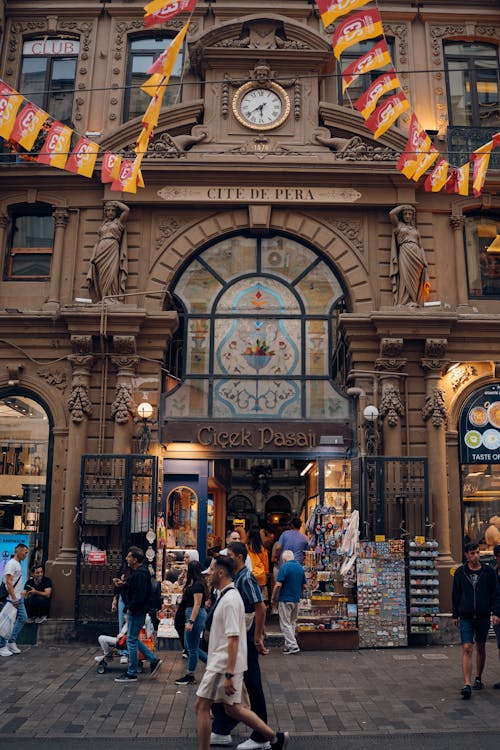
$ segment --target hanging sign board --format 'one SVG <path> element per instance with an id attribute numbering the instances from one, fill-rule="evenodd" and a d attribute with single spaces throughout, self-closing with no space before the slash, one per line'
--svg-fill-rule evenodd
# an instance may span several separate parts
<path id="1" fill-rule="evenodd" d="M 477 391 L 464 405 L 460 419 L 459 439 L 460 443 L 460 460 L 462 464 L 481 463 L 500 463 L 500 383 L 495 383 L 484 387 Z"/>
<path id="2" fill-rule="evenodd" d="M 78 55 L 81 43 L 77 40 L 56 38 L 46 38 L 41 39 L 25 41 L 23 45 L 23 55 L 43 56 L 47 55 L 54 56 Z"/>
<path id="3" fill-rule="evenodd" d="M 121 498 L 117 497 L 94 497 L 84 496 L 82 499 L 82 519 L 84 524 L 103 525 L 118 525 L 121 521 Z"/>
<path id="4" fill-rule="evenodd" d="M 88 553 L 87 559 L 87 563 L 91 565 L 105 565 L 107 561 L 107 556 L 105 551 L 92 551 Z"/>

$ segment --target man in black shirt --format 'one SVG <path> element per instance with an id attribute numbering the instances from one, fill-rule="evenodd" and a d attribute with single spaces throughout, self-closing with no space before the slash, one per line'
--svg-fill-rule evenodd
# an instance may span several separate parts
<path id="1" fill-rule="evenodd" d="M 35 622 L 39 624 L 45 621 L 49 615 L 50 605 L 50 601 L 53 586 L 51 579 L 44 575 L 44 569 L 42 565 L 35 565 L 32 569 L 32 577 L 28 579 L 22 593 L 28 618 L 34 618 Z"/>
<path id="2" fill-rule="evenodd" d="M 476 543 L 467 543 L 464 549 L 466 562 L 456 570 L 453 583 L 452 598 L 453 617 L 455 625 L 459 626 L 461 639 L 463 647 L 462 660 L 464 683 L 461 694 L 464 699 L 471 699 L 472 689 L 479 690 L 483 688 L 482 677 L 486 655 L 485 645 L 490 625 L 490 616 L 493 611 L 493 624 L 500 624 L 500 593 L 494 570 L 488 565 L 481 564 L 479 548 Z M 472 686 L 472 658 L 474 640 L 476 644 L 476 676 Z"/>

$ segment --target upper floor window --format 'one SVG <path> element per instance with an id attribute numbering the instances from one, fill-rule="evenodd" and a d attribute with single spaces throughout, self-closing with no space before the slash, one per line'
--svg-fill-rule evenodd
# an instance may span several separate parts
<path id="1" fill-rule="evenodd" d="M 168 46 L 172 39 L 167 37 L 155 37 L 143 37 L 129 41 L 129 49 L 123 121 L 143 115 L 152 98 L 140 89 L 141 85 L 149 78 L 147 71 L 152 64 Z M 169 106 L 177 102 L 180 96 L 180 85 L 183 66 L 184 49 L 181 49 L 174 66 L 163 100 L 163 106 Z"/>
<path id="2" fill-rule="evenodd" d="M 11 280 L 37 280 L 49 278 L 54 236 L 54 222 L 51 205 L 42 203 L 35 204 L 18 204 L 11 211 L 12 227 L 6 261 L 5 278 Z"/>
<path id="3" fill-rule="evenodd" d="M 353 81 L 343 95 L 342 90 L 342 79 L 340 75 L 337 80 L 338 86 L 338 101 L 341 106 L 350 106 L 350 103 L 354 104 L 367 89 L 376 78 L 381 75 L 382 71 L 378 69 L 362 75 L 361 75 Z M 376 40 L 371 39 L 363 41 L 352 46 L 342 53 L 341 60 L 341 72 L 356 60 L 367 53 L 375 44 Z M 391 38 L 386 38 L 387 46 L 391 55 L 391 59 L 394 59 L 394 40 Z M 390 91 L 380 99 L 378 103 L 382 102 L 386 96 L 394 95 L 395 91 Z"/>
<path id="4" fill-rule="evenodd" d="M 493 216 L 478 215 L 465 218 L 465 239 L 469 286 L 469 293 L 471 297 L 500 297 L 500 216 Z"/>
<path id="5" fill-rule="evenodd" d="M 449 117 L 449 123 L 453 126 L 478 127 L 496 127 L 500 126 L 499 91 L 499 66 L 498 49 L 494 45 L 455 41 L 457 42 L 446 42 L 444 47 Z"/>
<path id="6" fill-rule="evenodd" d="M 72 114 L 76 68 L 79 50 L 79 41 L 72 39 L 49 38 L 25 41 L 23 45 L 23 55 L 19 88 L 21 93 L 28 99 L 43 109 L 55 119 L 60 121 L 67 125 L 72 126 Z"/>

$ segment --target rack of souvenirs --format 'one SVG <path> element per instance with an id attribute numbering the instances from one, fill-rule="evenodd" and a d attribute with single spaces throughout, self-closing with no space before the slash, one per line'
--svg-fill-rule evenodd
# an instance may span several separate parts
<path id="1" fill-rule="evenodd" d="M 408 646 L 407 625 L 406 583 L 405 564 L 405 542 L 401 540 L 387 540 L 389 541 L 360 542 L 357 562 L 357 592 L 359 639 L 360 647 L 391 647 Z"/>
<path id="2" fill-rule="evenodd" d="M 162 607 L 158 614 L 159 621 L 157 635 L 158 638 L 177 639 L 178 635 L 174 625 L 175 615 L 183 594 L 181 586 L 176 582 L 165 580 L 161 582 L 161 590 L 163 602 Z"/>
<path id="3" fill-rule="evenodd" d="M 438 630 L 439 596 L 439 582 L 437 569 L 438 547 L 438 541 L 427 541 L 422 537 L 416 537 L 409 545 L 408 573 L 409 577 L 409 633 L 414 634 L 427 634 Z"/>

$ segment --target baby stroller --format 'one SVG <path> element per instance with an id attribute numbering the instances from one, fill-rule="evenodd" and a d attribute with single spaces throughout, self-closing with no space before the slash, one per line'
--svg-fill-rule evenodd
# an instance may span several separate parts
<path id="1" fill-rule="evenodd" d="M 117 637 L 102 635 L 98 636 L 98 641 L 103 653 L 95 657 L 97 663 L 97 674 L 104 674 L 108 669 L 114 657 L 119 655 L 119 651 L 126 647 L 127 622 L 126 622 Z M 139 635 L 139 640 L 145 643 L 150 650 L 154 651 L 153 627 L 149 615 L 147 615 L 145 624 Z M 143 657 L 139 647 L 138 673 L 143 673 Z"/>

